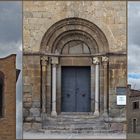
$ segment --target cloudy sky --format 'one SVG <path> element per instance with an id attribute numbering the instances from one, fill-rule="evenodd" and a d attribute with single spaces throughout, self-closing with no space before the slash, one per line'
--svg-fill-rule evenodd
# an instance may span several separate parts
<path id="1" fill-rule="evenodd" d="M 10 54 L 17 54 L 16 63 L 16 67 L 19 69 L 23 68 L 22 67 L 22 29 L 22 7 L 21 2 L 13 2 L 15 1 L 10 2 L 6 1 L 7 2 L 0 1 L 0 58 L 8 56 Z M 17 97 L 17 101 L 16 103 L 18 104 L 17 109 L 17 138 L 21 138 L 22 135 L 21 130 L 22 127 L 21 126 L 22 119 L 21 114 L 22 116 L 21 110 L 22 100 L 21 102 L 22 92 L 22 86 L 21 82 L 22 80 L 22 76 L 21 78 L 22 73 L 20 73 L 17 83 L 17 93 L 16 91 Z"/>
<path id="2" fill-rule="evenodd" d="M 128 5 L 128 83 L 131 84 L 133 89 L 140 89 L 140 2 L 129 2 Z"/>

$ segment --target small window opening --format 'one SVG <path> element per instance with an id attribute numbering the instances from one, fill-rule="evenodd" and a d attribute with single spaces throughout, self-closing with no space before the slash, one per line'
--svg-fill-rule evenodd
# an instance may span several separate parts
<path id="1" fill-rule="evenodd" d="M 135 101 L 137 102 L 133 102 L 133 109 L 139 109 L 139 101 Z"/>

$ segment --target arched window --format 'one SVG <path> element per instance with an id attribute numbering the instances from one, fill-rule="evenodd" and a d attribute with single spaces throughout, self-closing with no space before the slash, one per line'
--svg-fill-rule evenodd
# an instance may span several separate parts
<path id="1" fill-rule="evenodd" d="M 2 72 L 0 72 L 0 117 L 3 117 L 3 98 L 4 84 L 4 76 Z"/>

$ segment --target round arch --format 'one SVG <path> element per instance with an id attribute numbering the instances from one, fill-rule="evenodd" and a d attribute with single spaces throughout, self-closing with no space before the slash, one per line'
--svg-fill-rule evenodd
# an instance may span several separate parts
<path id="1" fill-rule="evenodd" d="M 61 50 L 66 43 L 75 39 L 76 37 L 76 40 L 79 40 L 85 43 L 90 48 L 91 52 L 91 54 L 98 53 L 105 53 L 109 51 L 109 47 L 107 39 L 105 35 L 100 29 L 98 26 L 91 22 L 87 20 L 79 18 L 68 18 L 61 20 L 52 25 L 44 35 L 42 39 L 40 48 L 40 52 L 53 53 L 55 53 L 56 48 L 58 51 L 58 53 L 61 53 Z"/>
<path id="2" fill-rule="evenodd" d="M 47 96 L 48 101 L 46 106 L 51 110 L 47 111 L 53 115 L 58 114 L 55 112 L 61 113 L 62 109 L 62 103 L 64 103 L 61 97 L 63 96 L 63 91 L 62 87 L 64 87 L 62 80 L 64 78 L 64 74 L 67 70 L 64 68 L 70 68 L 68 69 L 74 68 L 74 74 L 78 70 L 82 72 L 85 70 L 88 74 L 90 86 L 86 86 L 89 92 L 89 98 L 85 98 L 88 100 L 86 105 L 90 107 L 90 112 L 94 112 L 97 107 L 99 106 L 98 101 L 95 101 L 95 93 L 96 89 L 95 83 L 99 85 L 99 84 L 103 85 L 104 79 L 102 78 L 103 72 L 102 54 L 105 54 L 109 52 L 109 46 L 107 38 L 103 32 L 98 26 L 91 22 L 87 20 L 79 18 L 67 18 L 57 22 L 50 27 L 44 35 L 42 39 L 40 49 L 40 53 L 47 56 L 47 60 L 43 59 L 44 56 L 42 56 L 41 65 L 42 63 L 42 83 L 41 88 L 44 89 L 45 85 L 50 85 L 44 90 L 42 90 L 42 99 L 43 105 L 42 107 L 45 111 L 45 103 L 44 96 Z M 104 88 L 100 88 L 99 92 L 104 93 Z M 44 75 L 48 75 L 47 83 L 46 80 Z M 43 61 L 48 61 L 48 63 L 45 62 L 45 67 Z M 99 93 L 96 93 L 96 97 L 97 95 L 99 98 Z M 81 79 L 78 81 L 87 81 Z M 50 103 L 50 102 L 53 102 L 52 107 Z M 98 67 L 100 63 L 102 67 Z M 52 75 L 52 79 L 48 76 Z M 101 79 L 97 83 L 97 79 Z M 51 91 L 51 88 L 56 90 Z M 98 114 L 99 109 L 98 111 L 94 113 Z M 44 91 L 47 89 L 47 92 Z M 79 76 L 79 78 L 83 76 Z M 76 77 L 73 78 L 76 79 Z M 53 101 L 56 100 L 56 102 Z M 65 80 L 68 81 L 70 80 Z"/>

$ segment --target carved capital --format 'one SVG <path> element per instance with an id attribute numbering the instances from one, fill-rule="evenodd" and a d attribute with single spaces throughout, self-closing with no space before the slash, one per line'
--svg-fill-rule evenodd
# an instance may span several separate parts
<path id="1" fill-rule="evenodd" d="M 107 64 L 109 60 L 109 58 L 105 56 L 102 56 L 102 60 L 103 64 Z"/>
<path id="2" fill-rule="evenodd" d="M 106 56 L 102 56 L 102 62 L 108 62 L 109 58 Z"/>
<path id="3" fill-rule="evenodd" d="M 42 66 L 46 66 L 48 61 L 48 56 L 42 56 L 41 59 L 41 64 Z"/>
<path id="4" fill-rule="evenodd" d="M 51 63 L 54 64 L 58 64 L 59 62 L 58 57 L 52 57 L 51 59 Z"/>
<path id="5" fill-rule="evenodd" d="M 99 58 L 97 57 L 93 57 L 93 64 L 99 64 L 100 62 Z"/>

